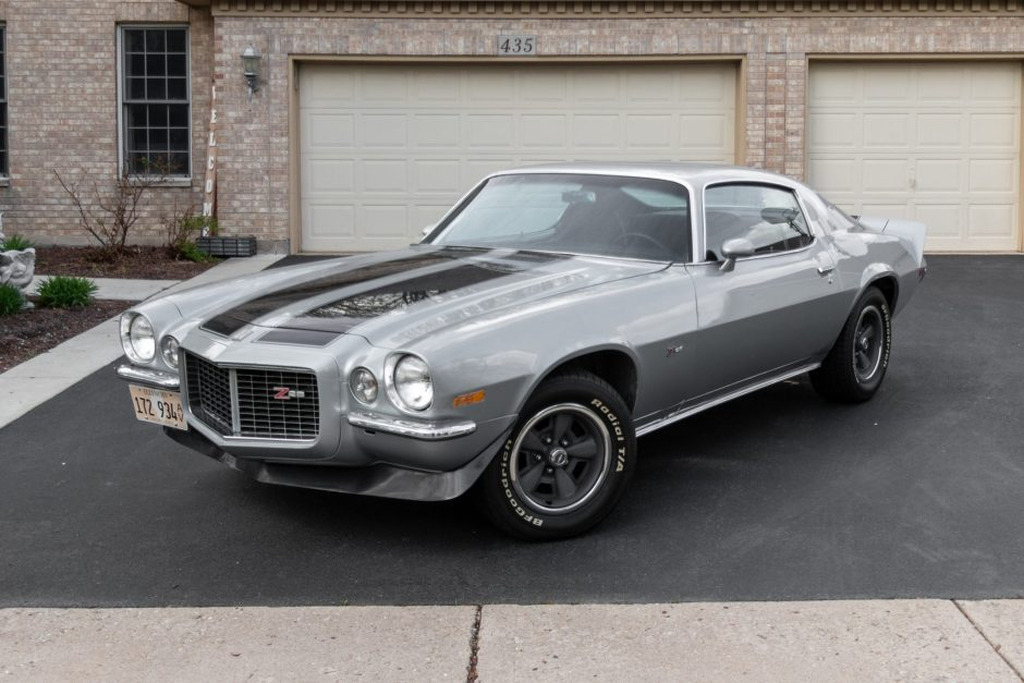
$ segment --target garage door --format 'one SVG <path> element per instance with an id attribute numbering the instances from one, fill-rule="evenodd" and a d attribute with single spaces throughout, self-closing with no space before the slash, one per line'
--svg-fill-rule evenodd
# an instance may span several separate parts
<path id="1" fill-rule="evenodd" d="M 422 228 L 437 221 L 446 209 L 484 175 L 509 166 L 572 160 L 698 160 L 730 163 L 734 161 L 736 68 L 730 64 L 535 65 L 531 64 L 346 65 L 317 63 L 302 65 L 299 77 L 301 250 L 309 252 L 367 251 L 401 247 L 418 240 Z"/>
<path id="2" fill-rule="evenodd" d="M 869 64 L 816 63 L 810 69 L 808 177 L 812 185 L 843 208 L 859 214 L 914 218 L 929 226 L 927 248 L 932 251 L 970 251 L 1015 250 L 1019 247 L 1019 209 L 1021 65 L 1000 63 Z"/>

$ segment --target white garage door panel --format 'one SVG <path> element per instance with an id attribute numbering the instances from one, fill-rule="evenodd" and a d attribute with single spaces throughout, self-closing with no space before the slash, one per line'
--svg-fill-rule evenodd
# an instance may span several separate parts
<path id="1" fill-rule="evenodd" d="M 909 218 L 924 222 L 929 226 L 928 249 L 934 251 L 1016 250 L 1019 245 L 1020 128 L 1021 66 L 1008 63 L 854 64 L 813 63 L 810 71 L 808 176 L 811 183 L 833 201 L 854 213 Z"/>
<path id="2" fill-rule="evenodd" d="M 310 64 L 300 67 L 300 193 L 303 251 L 367 251 L 400 247 L 418 240 L 423 227 L 435 221 L 483 175 L 512 166 L 572 160 L 683 160 L 734 163 L 736 66 L 676 63 L 616 65 L 366 65 Z"/>

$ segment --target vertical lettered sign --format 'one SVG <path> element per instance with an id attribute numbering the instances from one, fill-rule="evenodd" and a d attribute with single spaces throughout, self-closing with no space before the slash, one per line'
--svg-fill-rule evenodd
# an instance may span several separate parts
<path id="1" fill-rule="evenodd" d="M 214 83 L 211 87 L 211 106 L 205 180 L 203 191 L 203 197 L 202 216 L 211 218 L 215 215 L 216 207 L 217 142 L 216 140 L 218 117 L 216 86 Z M 203 227 L 203 236 L 208 236 L 209 227 Z"/>

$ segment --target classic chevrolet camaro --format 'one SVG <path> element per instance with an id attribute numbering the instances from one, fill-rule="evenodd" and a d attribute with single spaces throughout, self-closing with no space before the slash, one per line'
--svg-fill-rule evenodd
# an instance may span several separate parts
<path id="1" fill-rule="evenodd" d="M 497 172 L 479 183 L 417 244 L 401 251 L 353 256 L 282 268 L 149 300 L 124 313 L 120 338 L 129 363 L 121 366 L 138 419 L 161 424 L 172 439 L 266 483 L 416 500 L 452 499 L 472 489 L 485 515 L 506 532 L 531 540 L 579 535 L 605 517 L 622 497 L 638 460 L 637 438 L 715 405 L 806 372 L 820 395 L 841 402 L 866 402 L 882 384 L 890 357 L 892 317 L 906 305 L 925 272 L 924 225 L 908 221 L 851 218 L 807 187 L 784 177 L 750 169 L 688 164 L 576 164 Z"/>

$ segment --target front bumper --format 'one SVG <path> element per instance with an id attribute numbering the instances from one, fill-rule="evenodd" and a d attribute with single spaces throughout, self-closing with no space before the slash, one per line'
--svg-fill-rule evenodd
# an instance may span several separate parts
<path id="1" fill-rule="evenodd" d="M 492 446 L 511 429 L 516 415 L 479 418 L 451 408 L 421 418 L 395 413 L 382 397 L 375 406 L 359 405 L 349 394 L 347 378 L 354 367 L 376 352 L 363 338 L 348 335 L 327 349 L 223 339 L 197 329 L 183 338 L 181 374 L 169 368 L 122 365 L 116 373 L 126 381 L 179 392 L 189 430 L 223 453 L 237 459 L 241 469 L 251 460 L 255 467 L 286 465 L 331 469 L 314 475 L 314 468 L 298 478 L 305 482 L 310 475 L 336 479 L 335 468 L 391 467 L 423 473 L 449 473 L 463 468 L 483 454 L 495 452 Z M 315 378 L 316 408 L 307 401 L 296 419 L 301 420 L 301 431 L 265 434 L 244 421 L 265 404 L 277 409 L 273 392 L 292 383 L 274 379 L 254 394 L 262 403 L 246 403 L 248 413 L 241 415 L 239 388 L 250 375 L 267 372 L 268 376 L 279 371 Z M 222 386 L 219 423 L 210 422 L 210 412 L 200 405 L 191 405 L 193 373 L 204 364 Z M 276 412 L 263 421 L 276 427 Z M 254 397 L 252 385 L 247 385 L 246 401 Z M 276 478 L 264 473 L 257 478 L 267 481 Z M 281 419 L 291 420 L 295 414 L 288 412 Z M 202 361 L 192 369 L 192 357 Z M 286 404 L 298 410 L 299 402 Z M 209 376 L 199 373 L 202 383 Z"/>
<path id="2" fill-rule="evenodd" d="M 359 467 L 273 462 L 235 457 L 194 430 L 185 431 L 165 428 L 165 433 L 179 443 L 199 452 L 263 483 L 335 492 L 418 501 L 444 501 L 459 497 L 472 486 L 490 462 L 500 443 L 507 439 L 511 431 L 511 427 L 491 445 L 460 468 L 443 472 L 430 472 L 405 468 L 383 463 Z"/>
<path id="3" fill-rule="evenodd" d="M 146 385 L 165 390 L 178 390 L 180 387 L 180 380 L 178 375 L 131 365 L 122 365 L 117 368 L 117 376 L 130 382 Z"/>
<path id="4" fill-rule="evenodd" d="M 467 436 L 476 431 L 477 427 L 476 422 L 468 420 L 419 421 L 369 413 L 355 412 L 348 415 L 348 423 L 354 427 L 426 441 L 438 441 Z M 117 368 L 117 375 L 127 381 L 160 389 L 177 391 L 181 388 L 179 376 L 161 371 L 129 365 L 122 365 Z"/>
<path id="5" fill-rule="evenodd" d="M 429 441 L 445 440 L 469 435 L 476 431 L 477 427 L 476 423 L 471 420 L 452 420 L 432 422 L 408 420 L 368 413 L 352 413 L 348 415 L 348 423 L 355 427 L 373 431 L 379 431 L 400 436 Z"/>

